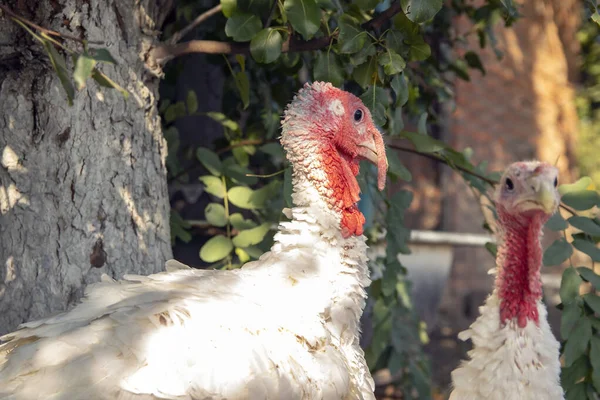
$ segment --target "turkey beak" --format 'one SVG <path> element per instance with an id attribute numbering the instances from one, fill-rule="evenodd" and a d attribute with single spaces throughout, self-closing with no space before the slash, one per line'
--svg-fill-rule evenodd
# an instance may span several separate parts
<path id="1" fill-rule="evenodd" d="M 542 177 L 533 176 L 528 182 L 533 190 L 533 195 L 530 201 L 534 203 L 546 213 L 550 215 L 555 212 L 559 202 L 556 194 L 556 190 L 553 185 L 549 180 Z"/>
<path id="2" fill-rule="evenodd" d="M 383 138 L 378 129 L 374 128 L 369 131 L 368 138 L 362 142 L 358 143 L 358 155 L 374 164 L 378 167 L 378 186 L 379 190 L 384 190 L 388 165 Z"/>

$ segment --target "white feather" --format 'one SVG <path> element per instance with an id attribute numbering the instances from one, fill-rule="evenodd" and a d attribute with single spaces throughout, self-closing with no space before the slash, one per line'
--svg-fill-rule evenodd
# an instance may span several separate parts
<path id="1" fill-rule="evenodd" d="M 538 302 L 539 325 L 529 320 L 524 328 L 520 328 L 514 319 L 505 325 L 501 327 L 500 320 L 499 300 L 495 290 L 480 309 L 481 315 L 467 330 L 458 334 L 461 340 L 472 340 L 473 348 L 468 354 L 470 359 L 452 372 L 453 390 L 449 400 L 563 400 L 564 396 L 559 380 L 560 369 L 559 356 L 559 344 L 552 334 L 547 319 L 547 310 L 542 301 Z"/>
<path id="2" fill-rule="evenodd" d="M 0 346 L 0 398 L 25 400 L 44 399 L 313 399 L 374 399 L 374 385 L 359 345 L 359 321 L 366 295 L 363 288 L 369 284 L 364 236 L 343 239 L 339 230 L 339 216 L 331 212 L 309 182 L 296 180 L 295 203 L 306 205 L 289 210 L 294 220 L 281 224 L 272 249 L 258 260 L 234 271 L 195 270 L 175 261 L 168 261 L 165 272 L 144 277 L 131 275 L 118 282 L 107 277 L 87 288 L 85 298 L 71 311 L 42 320 L 26 323 L 17 331 L 0 338 L 5 343 Z"/>

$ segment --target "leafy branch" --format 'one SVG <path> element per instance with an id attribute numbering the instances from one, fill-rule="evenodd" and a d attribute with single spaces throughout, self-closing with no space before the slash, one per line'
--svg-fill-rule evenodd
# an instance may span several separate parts
<path id="1" fill-rule="evenodd" d="M 215 54 L 238 54 L 249 55 L 251 51 L 251 43 L 226 42 L 209 40 L 193 40 L 183 43 L 176 44 L 182 37 L 199 24 L 222 9 L 220 5 L 201 14 L 191 23 L 179 32 L 175 33 L 168 43 L 163 42 L 150 51 L 148 61 L 153 65 L 161 65 L 173 59 L 186 54 L 196 53 Z M 328 47 L 332 42 L 338 38 L 338 32 L 334 32 L 330 35 L 308 40 L 302 40 L 291 34 L 288 39 L 281 44 L 281 53 L 291 53 L 318 50 Z M 386 10 L 361 25 L 364 30 L 378 30 L 395 15 L 402 11 L 401 4 L 399 0 L 390 5 Z"/>

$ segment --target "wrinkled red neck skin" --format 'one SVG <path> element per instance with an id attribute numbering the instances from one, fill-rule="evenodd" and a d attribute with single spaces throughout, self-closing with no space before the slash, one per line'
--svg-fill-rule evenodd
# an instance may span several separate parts
<path id="1" fill-rule="evenodd" d="M 341 232 L 343 237 L 347 238 L 353 235 L 362 235 L 365 221 L 364 215 L 360 212 L 356 204 L 360 199 L 360 188 L 355 177 L 359 172 L 359 165 L 358 161 L 342 154 L 335 148 L 330 145 L 320 150 L 320 156 L 322 163 L 322 167 L 327 177 L 326 186 L 332 190 L 332 196 L 325 199 L 333 208 L 341 213 Z"/>
<path id="2" fill-rule="evenodd" d="M 496 280 L 496 286 L 500 300 L 500 320 L 503 325 L 509 321 L 515 319 L 519 327 L 523 328 L 527 325 L 527 321 L 533 321 L 539 325 L 538 302 L 542 296 L 542 287 L 540 273 L 542 261 L 542 250 L 540 241 L 541 229 L 549 217 L 541 213 L 535 213 L 529 216 L 516 216 L 508 214 L 502 209 L 498 207 L 498 215 L 500 222 L 504 228 L 503 242 L 498 251 L 498 262 L 499 270 Z"/>

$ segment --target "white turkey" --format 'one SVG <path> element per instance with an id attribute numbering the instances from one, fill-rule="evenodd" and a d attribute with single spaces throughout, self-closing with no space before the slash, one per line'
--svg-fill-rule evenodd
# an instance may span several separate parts
<path id="1" fill-rule="evenodd" d="M 498 220 L 499 245 L 497 255 L 497 271 L 494 290 L 480 309 L 481 314 L 469 329 L 459 334 L 461 340 L 471 339 L 474 348 L 468 353 L 470 359 L 452 372 L 453 390 L 449 400 L 563 400 L 564 396 L 560 383 L 559 343 L 553 335 L 547 320 L 547 310 L 542 301 L 542 287 L 540 273 L 542 262 L 541 234 L 544 224 L 557 209 L 560 199 L 557 189 L 557 169 L 548 163 L 533 161 L 514 163 L 508 167 L 496 189 L 495 198 Z"/>
<path id="2" fill-rule="evenodd" d="M 365 238 L 362 234 L 364 218 L 358 209 L 359 189 L 356 178 L 360 159 L 369 160 L 378 166 L 378 187 L 384 189 L 387 166 L 383 137 L 373 123 L 369 111 L 357 97 L 325 83 L 317 82 L 303 88 L 287 108 L 282 123 L 281 142 L 293 167 L 294 208 L 285 212 L 292 221 L 281 223 L 270 252 L 234 271 L 196 270 L 172 260 L 167 263 L 165 272 L 147 276 L 126 276 L 119 282 L 105 276 L 101 282 L 88 287 L 82 302 L 68 312 L 49 318 L 23 324 L 20 329 L 1 338 L 0 353 L 0 398 L 22 400 L 53 399 L 374 399 L 374 385 L 359 344 L 359 321 L 365 302 L 365 288 L 369 283 Z"/>

